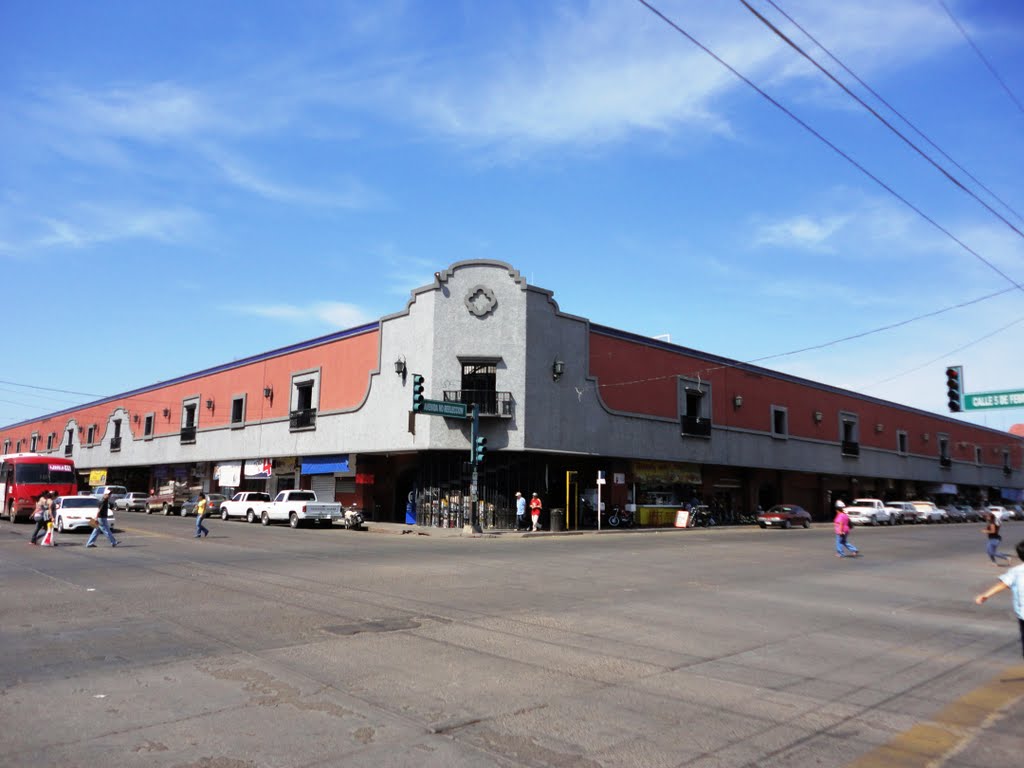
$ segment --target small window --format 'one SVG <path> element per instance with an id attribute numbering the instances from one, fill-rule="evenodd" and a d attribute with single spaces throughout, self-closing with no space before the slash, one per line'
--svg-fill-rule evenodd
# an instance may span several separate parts
<path id="1" fill-rule="evenodd" d="M 908 455 L 908 433 L 904 430 L 898 430 L 896 435 L 897 437 L 897 452 L 901 455 Z"/>
<path id="2" fill-rule="evenodd" d="M 90 446 L 94 443 L 96 429 L 95 425 L 90 425 L 87 430 L 87 435 L 86 444 Z"/>
<path id="3" fill-rule="evenodd" d="M 47 441 L 46 450 L 50 452 L 53 448 L 55 439 L 55 435 L 56 434 L 52 433 L 47 436 Z"/>
<path id="4" fill-rule="evenodd" d="M 677 400 L 680 406 L 681 435 L 685 436 L 698 437 L 711 437 L 712 429 L 711 386 L 709 381 L 679 377 L 678 384 Z"/>
<path id="5" fill-rule="evenodd" d="M 183 401 L 182 405 L 180 435 L 180 441 L 182 444 L 195 443 L 198 423 L 198 409 L 200 399 L 198 395 Z"/>
<path id="6" fill-rule="evenodd" d="M 242 425 L 245 420 L 245 413 L 246 399 L 244 395 L 237 396 L 232 399 L 231 424 L 234 425 Z"/>
<path id="7" fill-rule="evenodd" d="M 982 461 L 982 454 L 983 452 L 981 446 L 975 446 L 974 450 L 975 460 L 975 465 L 981 465 Z"/>
<path id="8" fill-rule="evenodd" d="M 154 414 L 146 414 L 144 421 L 144 429 L 143 436 L 149 438 L 153 436 L 154 428 Z"/>
<path id="9" fill-rule="evenodd" d="M 18 453 L 22 452 L 22 440 L 19 439 L 16 444 L 16 448 L 15 452 Z"/>
<path id="10" fill-rule="evenodd" d="M 952 466 L 952 461 L 950 451 L 950 441 L 948 435 L 941 434 L 937 435 L 938 443 L 940 465 L 947 468 Z"/>
<path id="11" fill-rule="evenodd" d="M 843 456 L 855 457 L 859 457 L 859 426 L 857 414 L 844 412 L 840 414 L 840 430 L 841 452 Z"/>
<path id="12" fill-rule="evenodd" d="M 1003 452 L 1003 472 L 1008 473 L 1012 470 L 1010 462 L 1010 451 L 1004 448 Z"/>
<path id="13" fill-rule="evenodd" d="M 10 447 L 11 443 L 9 439 L 6 439 L 3 444 L 3 453 L 5 454 L 10 453 Z"/>
<path id="14" fill-rule="evenodd" d="M 291 430 L 315 429 L 319 397 L 320 371 L 316 369 L 292 374 L 291 381 L 290 410 L 290 426 Z"/>
<path id="15" fill-rule="evenodd" d="M 31 437 L 30 444 L 30 452 L 37 452 L 38 442 L 38 434 L 34 433 Z"/>
<path id="16" fill-rule="evenodd" d="M 787 408 L 779 406 L 772 406 L 771 410 L 772 426 L 772 436 L 778 438 L 784 438 L 788 437 L 788 412 Z"/>

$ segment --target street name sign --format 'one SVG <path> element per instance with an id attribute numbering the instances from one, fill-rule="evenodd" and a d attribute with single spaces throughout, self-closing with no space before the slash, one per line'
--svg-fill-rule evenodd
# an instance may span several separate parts
<path id="1" fill-rule="evenodd" d="M 1024 390 L 1008 391 L 981 393 L 965 393 L 963 397 L 966 410 L 979 410 L 999 408 L 1024 407 Z"/>
<path id="2" fill-rule="evenodd" d="M 465 419 L 468 414 L 468 409 L 467 405 L 463 403 L 425 399 L 423 402 L 423 408 L 421 412 L 426 414 Z"/>

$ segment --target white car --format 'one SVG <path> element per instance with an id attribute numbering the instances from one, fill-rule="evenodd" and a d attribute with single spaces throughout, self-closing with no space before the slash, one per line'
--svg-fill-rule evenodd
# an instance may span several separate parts
<path id="1" fill-rule="evenodd" d="M 937 507 L 935 503 L 930 501 L 912 501 L 910 502 L 916 513 L 916 522 L 921 523 L 940 523 L 949 521 L 945 511 Z"/>
<path id="2" fill-rule="evenodd" d="M 847 505 L 845 511 L 849 518 L 851 525 L 894 525 L 894 510 L 888 507 L 879 499 L 867 498 L 857 498 Z"/>
<path id="3" fill-rule="evenodd" d="M 58 532 L 62 532 L 82 528 L 90 528 L 89 520 L 95 518 L 99 510 L 101 499 L 95 496 L 61 496 L 56 498 L 54 505 L 55 527 Z M 107 519 L 109 527 L 113 530 L 115 519 L 112 509 L 108 514 Z"/>
<path id="4" fill-rule="evenodd" d="M 991 505 L 985 508 L 985 512 L 993 514 L 1000 523 L 1002 523 L 1009 519 L 1013 519 L 1011 514 L 1004 506 Z"/>
<path id="5" fill-rule="evenodd" d="M 137 492 L 130 492 L 126 495 L 119 498 L 110 505 L 120 511 L 132 511 L 143 512 L 147 511 L 147 506 L 148 494 Z"/>
<path id="6" fill-rule="evenodd" d="M 228 520 L 233 517 L 243 518 L 251 524 L 261 520 L 263 508 L 272 501 L 270 495 L 264 492 L 238 492 L 229 500 L 222 501 L 220 505 L 220 515 L 222 520 Z"/>
<path id="7" fill-rule="evenodd" d="M 891 501 L 886 503 L 886 506 L 889 510 L 896 524 L 906 523 L 911 524 L 918 522 L 917 517 L 917 511 L 911 502 L 907 501 Z"/>

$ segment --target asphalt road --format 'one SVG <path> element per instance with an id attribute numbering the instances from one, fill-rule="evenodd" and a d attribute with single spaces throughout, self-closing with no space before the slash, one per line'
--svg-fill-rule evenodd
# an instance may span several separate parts
<path id="1" fill-rule="evenodd" d="M 751 528 L 577 536 L 466 538 L 256 526 L 213 520 L 209 539 L 194 540 L 193 520 L 120 513 L 121 546 L 84 549 L 85 534 L 64 534 L 54 550 L 28 545 L 32 526 L 0 522 L 0 766 L 93 766 L 195 768 L 351 766 L 696 766 L 1016 766 L 1024 749 L 1024 669 L 1017 630 L 1006 594 L 978 607 L 971 601 L 999 572 L 986 560 L 980 524 L 857 529 L 854 539 L 866 556 L 841 560 L 833 555 L 830 526 L 784 531 Z M 1005 525 L 1006 550 L 1024 535 L 1024 522 Z"/>

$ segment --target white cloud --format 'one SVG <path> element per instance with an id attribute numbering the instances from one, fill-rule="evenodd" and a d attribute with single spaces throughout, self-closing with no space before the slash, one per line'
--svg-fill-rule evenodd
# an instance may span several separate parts
<path id="1" fill-rule="evenodd" d="M 827 242 L 849 222 L 849 216 L 830 216 L 816 219 L 806 215 L 799 215 L 788 219 L 771 224 L 761 226 L 754 236 L 754 244 L 759 246 L 764 245 L 799 248 L 821 251 L 835 251 L 835 247 Z"/>
<path id="2" fill-rule="evenodd" d="M 341 302 L 314 302 L 307 306 L 290 304 L 246 305 L 227 305 L 226 308 L 237 313 L 272 319 L 283 320 L 299 323 L 314 322 L 340 329 L 346 329 L 361 325 L 376 319 L 359 306 Z"/>
<path id="3" fill-rule="evenodd" d="M 147 240 L 163 242 L 173 242 L 185 239 L 201 225 L 201 216 L 196 212 L 185 207 L 165 208 L 140 208 L 129 205 L 107 205 L 89 204 L 78 206 L 61 218 L 43 217 L 39 220 L 43 231 L 22 245 L 20 250 L 36 250 L 65 247 L 78 248 L 124 240 Z"/>

